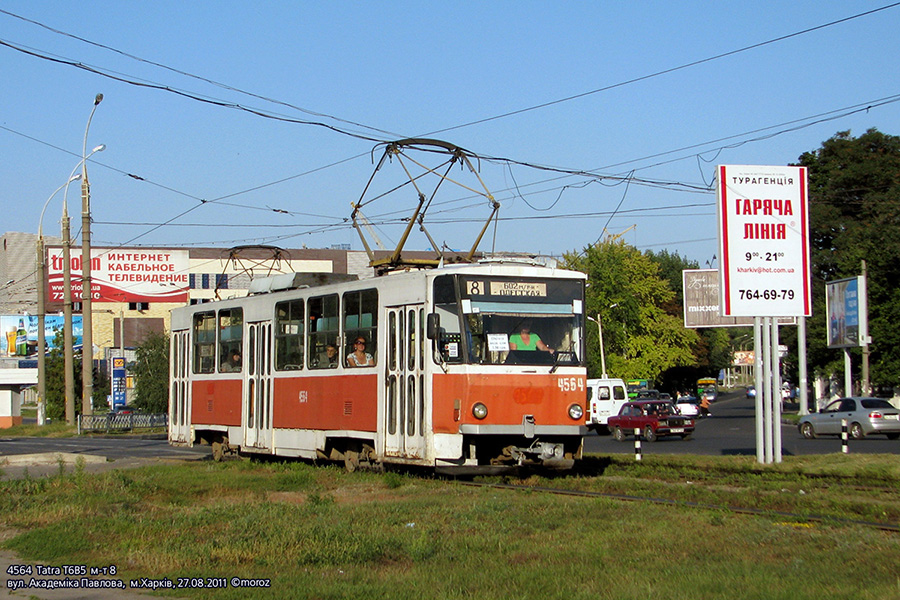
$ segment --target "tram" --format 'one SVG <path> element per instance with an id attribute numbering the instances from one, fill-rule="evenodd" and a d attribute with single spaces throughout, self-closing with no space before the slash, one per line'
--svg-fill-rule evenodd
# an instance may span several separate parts
<path id="1" fill-rule="evenodd" d="M 301 273 L 256 280 L 247 297 L 190 305 L 173 310 L 170 362 L 169 440 L 172 445 L 210 444 L 215 458 L 234 453 L 344 462 L 347 468 L 415 465 L 453 473 L 493 473 L 526 466 L 566 469 L 581 457 L 585 423 L 584 274 L 529 263 L 482 262 L 394 272 L 370 279 L 303 285 Z"/>

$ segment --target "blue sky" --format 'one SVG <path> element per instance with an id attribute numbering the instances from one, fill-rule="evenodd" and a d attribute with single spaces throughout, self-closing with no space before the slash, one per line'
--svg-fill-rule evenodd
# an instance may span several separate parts
<path id="1" fill-rule="evenodd" d="M 897 82 L 900 5 L 799 35 L 793 34 L 887 6 L 889 2 L 274 2 L 0 1 L 0 145 L 2 231 L 36 232 L 42 205 L 79 162 L 86 123 L 97 92 L 105 94 L 92 120 L 87 146 L 107 145 L 90 164 L 94 245 L 232 246 L 259 243 L 287 247 L 363 246 L 347 221 L 382 151 L 375 141 L 424 136 L 445 140 L 479 155 L 514 161 L 477 160 L 478 175 L 501 205 L 499 222 L 488 230 L 479 249 L 558 254 L 583 248 L 600 238 L 604 227 L 640 249 L 675 251 L 704 265 L 717 252 L 715 194 L 703 188 L 712 184 L 716 164 L 789 164 L 839 131 L 861 134 L 870 127 L 900 135 L 900 86 Z M 449 184 L 436 195 L 425 224 L 438 244 L 468 249 L 490 212 L 486 199 Z M 407 187 L 367 204 L 364 210 L 385 246 L 397 242 L 402 226 L 386 220 L 411 214 L 417 196 Z M 398 161 L 386 165 L 373 179 L 373 190 L 386 191 L 403 178 Z M 43 232 L 58 233 L 62 192 L 48 205 Z M 236 104 L 273 116 L 318 123 L 339 129 L 266 118 L 212 103 Z M 77 183 L 67 194 L 75 232 L 80 225 L 80 198 Z M 415 231 L 406 247 L 425 250 L 430 242 Z M 528 164 L 591 172 L 592 176 L 551 172 Z M 477 189 L 477 179 L 456 170 L 454 179 Z M 66 63 L 82 64 L 132 83 L 114 80 Z"/>

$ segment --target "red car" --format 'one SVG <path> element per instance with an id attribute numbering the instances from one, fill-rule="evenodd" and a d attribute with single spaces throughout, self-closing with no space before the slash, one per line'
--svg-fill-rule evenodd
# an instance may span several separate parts
<path id="1" fill-rule="evenodd" d="M 676 435 L 686 439 L 694 432 L 694 422 L 692 418 L 680 415 L 671 402 L 655 400 L 629 402 L 623 405 L 618 415 L 609 418 L 607 425 L 617 441 L 623 441 L 637 429 L 641 431 L 642 438 L 649 442 L 655 441 L 658 437 Z"/>

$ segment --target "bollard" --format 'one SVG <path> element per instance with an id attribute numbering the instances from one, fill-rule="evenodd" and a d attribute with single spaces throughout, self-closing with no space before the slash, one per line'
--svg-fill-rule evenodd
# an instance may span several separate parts
<path id="1" fill-rule="evenodd" d="M 842 453 L 846 454 L 849 453 L 848 444 L 848 424 L 847 419 L 842 419 L 841 424 Z"/>
<path id="2" fill-rule="evenodd" d="M 635 461 L 642 461 L 641 446 L 641 431 L 638 427 L 634 429 L 635 441 Z"/>

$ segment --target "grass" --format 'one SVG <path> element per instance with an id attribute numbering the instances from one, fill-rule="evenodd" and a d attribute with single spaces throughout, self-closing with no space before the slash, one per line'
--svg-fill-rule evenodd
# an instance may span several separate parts
<path id="1" fill-rule="evenodd" d="M 90 475 L 81 470 L 44 479 L 27 478 L 0 484 L 0 525 L 13 535 L 3 544 L 25 558 L 51 564 L 116 565 L 118 578 L 238 577 L 271 579 L 266 596 L 274 598 L 730 598 L 894 598 L 900 596 L 900 535 L 838 521 L 849 518 L 897 523 L 900 510 L 900 469 L 894 456 L 834 455 L 786 459 L 783 464 L 765 467 L 743 457 L 648 457 L 639 464 L 624 457 L 590 457 L 586 462 L 601 473 L 552 479 L 533 477 L 515 483 L 650 496 L 672 500 L 674 504 L 550 495 L 533 491 L 487 489 L 395 473 L 377 474 L 290 463 L 226 462 L 160 466 Z M 176 590 L 179 598 L 245 598 L 248 591 L 230 586 L 224 589 Z M 720 508 L 690 508 L 686 502 L 761 508 L 772 512 L 765 517 L 736 514 Z M 777 510 L 825 516 L 833 521 L 807 523 L 778 515 Z"/>
<path id="2" fill-rule="evenodd" d="M 77 428 L 66 424 L 64 420 L 59 421 L 55 421 L 43 426 L 39 426 L 35 424 L 24 424 L 18 425 L 8 428 L 2 430 L 2 437 L 50 437 L 54 438 L 67 437 L 73 437 L 77 435 Z"/>

